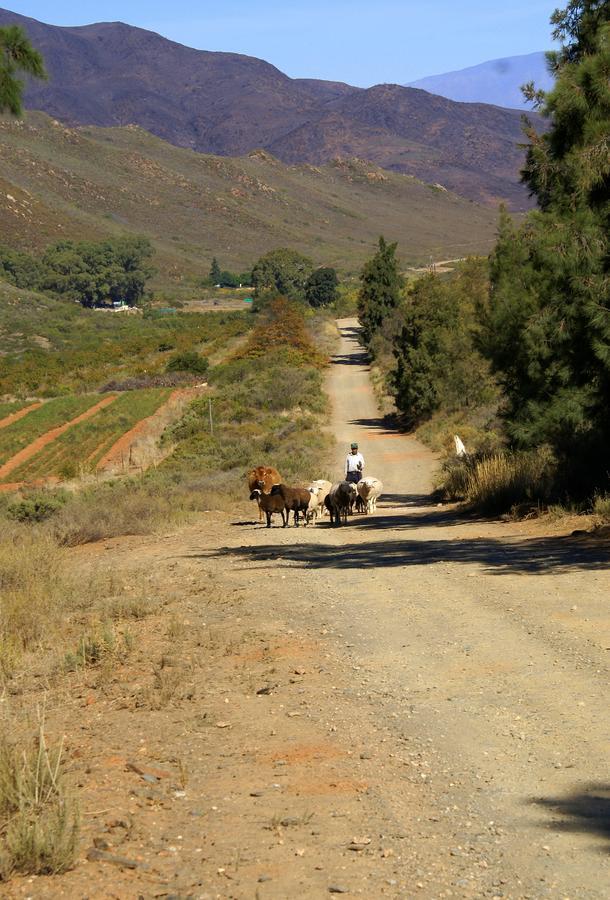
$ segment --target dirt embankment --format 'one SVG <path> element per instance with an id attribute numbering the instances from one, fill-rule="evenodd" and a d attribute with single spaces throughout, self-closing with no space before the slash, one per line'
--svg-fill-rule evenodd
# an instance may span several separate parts
<path id="1" fill-rule="evenodd" d="M 162 449 L 158 446 L 160 437 L 169 424 L 179 418 L 186 405 L 204 392 L 205 388 L 194 387 L 174 390 L 166 402 L 150 416 L 143 419 L 118 439 L 101 458 L 97 465 L 97 472 L 121 473 L 133 470 L 144 470 L 159 462 L 171 452 L 171 446 Z"/>

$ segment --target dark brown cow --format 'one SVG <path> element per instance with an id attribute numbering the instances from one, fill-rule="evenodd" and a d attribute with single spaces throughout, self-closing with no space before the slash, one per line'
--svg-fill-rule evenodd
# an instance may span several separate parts
<path id="1" fill-rule="evenodd" d="M 265 512 L 267 523 L 266 528 L 271 528 L 271 518 L 274 513 L 281 514 L 283 526 L 285 527 L 288 517 L 285 507 L 284 501 L 281 495 L 263 493 L 260 489 L 256 488 L 250 493 L 250 500 L 257 500 L 260 509 Z"/>
<path id="2" fill-rule="evenodd" d="M 311 494 L 307 489 L 290 487 L 282 484 L 272 486 L 271 492 L 271 496 L 281 496 L 284 503 L 287 515 L 287 519 L 285 523 L 285 528 L 288 523 L 289 512 L 293 510 L 295 527 L 299 526 L 299 513 L 303 513 L 305 525 L 307 525 L 306 513 L 311 499 Z"/>
<path id="3" fill-rule="evenodd" d="M 273 485 L 281 483 L 281 477 L 279 473 L 275 468 L 267 466 L 257 466 L 250 470 L 247 475 L 250 494 L 256 489 L 260 490 L 263 494 L 269 494 Z M 263 511 L 259 500 L 258 504 L 259 510 L 259 522 L 263 517 Z"/>

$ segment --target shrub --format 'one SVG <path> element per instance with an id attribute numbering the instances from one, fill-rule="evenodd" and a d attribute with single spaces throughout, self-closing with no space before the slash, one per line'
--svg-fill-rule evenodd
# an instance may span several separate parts
<path id="1" fill-rule="evenodd" d="M 173 354 L 168 361 L 166 368 L 167 372 L 188 372 L 198 374 L 205 374 L 209 367 L 209 363 L 208 359 L 195 351 L 186 351 Z"/>
<path id="2" fill-rule="evenodd" d="M 10 503 L 7 507 L 7 516 L 15 521 L 27 523 L 40 522 L 49 518 L 65 505 L 69 495 L 63 491 L 39 491 L 26 494 L 21 498 Z"/>

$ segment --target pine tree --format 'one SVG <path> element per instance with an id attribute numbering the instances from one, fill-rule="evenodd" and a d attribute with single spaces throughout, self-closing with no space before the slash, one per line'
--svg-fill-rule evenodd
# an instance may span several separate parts
<path id="1" fill-rule="evenodd" d="M 492 257 L 490 302 L 483 314 L 483 343 L 508 397 L 507 429 L 515 444 L 529 448 L 548 442 L 555 450 L 572 493 L 606 487 L 610 441 L 610 185 L 610 2 L 573 2 L 553 15 L 554 36 L 565 43 L 549 60 L 557 78 L 553 91 L 538 97 L 542 113 L 552 121 L 548 132 L 539 136 L 528 130 L 530 140 L 523 179 L 537 198 L 540 206 L 517 231 L 504 222 Z"/>
<path id="2" fill-rule="evenodd" d="M 358 311 L 364 341 L 368 346 L 375 333 L 380 327 L 385 317 L 398 306 L 404 284 L 402 277 L 398 270 L 398 263 L 395 256 L 397 243 L 387 244 L 382 235 L 379 240 L 377 253 L 364 265 L 360 276 L 361 286 L 358 297 Z"/>
<path id="3" fill-rule="evenodd" d="M 47 77 L 42 56 L 31 45 L 23 29 L 16 25 L 0 27 L 0 115 L 7 112 L 12 115 L 18 117 L 22 115 L 22 97 L 24 85 L 18 76 L 22 73 L 36 78 L 43 79 Z"/>
<path id="4" fill-rule="evenodd" d="M 209 277 L 211 284 L 216 285 L 220 283 L 221 277 L 221 272 L 219 264 L 215 256 L 212 261 Z"/>

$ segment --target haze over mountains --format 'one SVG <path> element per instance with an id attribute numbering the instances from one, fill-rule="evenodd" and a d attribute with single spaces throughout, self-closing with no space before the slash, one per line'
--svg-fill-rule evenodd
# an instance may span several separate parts
<path id="1" fill-rule="evenodd" d="M 533 80 L 537 88 L 548 90 L 553 86 L 553 79 L 547 70 L 545 52 L 539 52 L 487 61 L 477 65 L 459 70 L 427 77 L 411 82 L 408 86 L 421 89 L 459 102 L 477 102 L 519 109 L 531 109 L 530 105 L 525 101 L 520 87 Z"/>
<path id="2" fill-rule="evenodd" d="M 480 104 L 461 104 L 414 88 L 384 84 L 367 89 L 312 79 L 292 79 L 262 60 L 236 54 L 194 50 L 150 32 L 120 23 L 104 23 L 72 28 L 49 25 L 0 9 L 0 24 L 20 23 L 45 58 L 50 75 L 50 82 L 30 84 L 26 93 L 26 106 L 44 111 L 65 123 L 107 126 L 136 124 L 176 145 L 223 156 L 241 156 L 260 146 L 288 164 L 307 163 L 318 165 L 337 157 L 367 158 L 382 167 L 442 185 L 469 199 L 494 204 L 504 199 L 512 209 L 525 209 L 531 204 L 518 176 L 523 156 L 518 144 L 523 141 L 519 112 Z"/>

